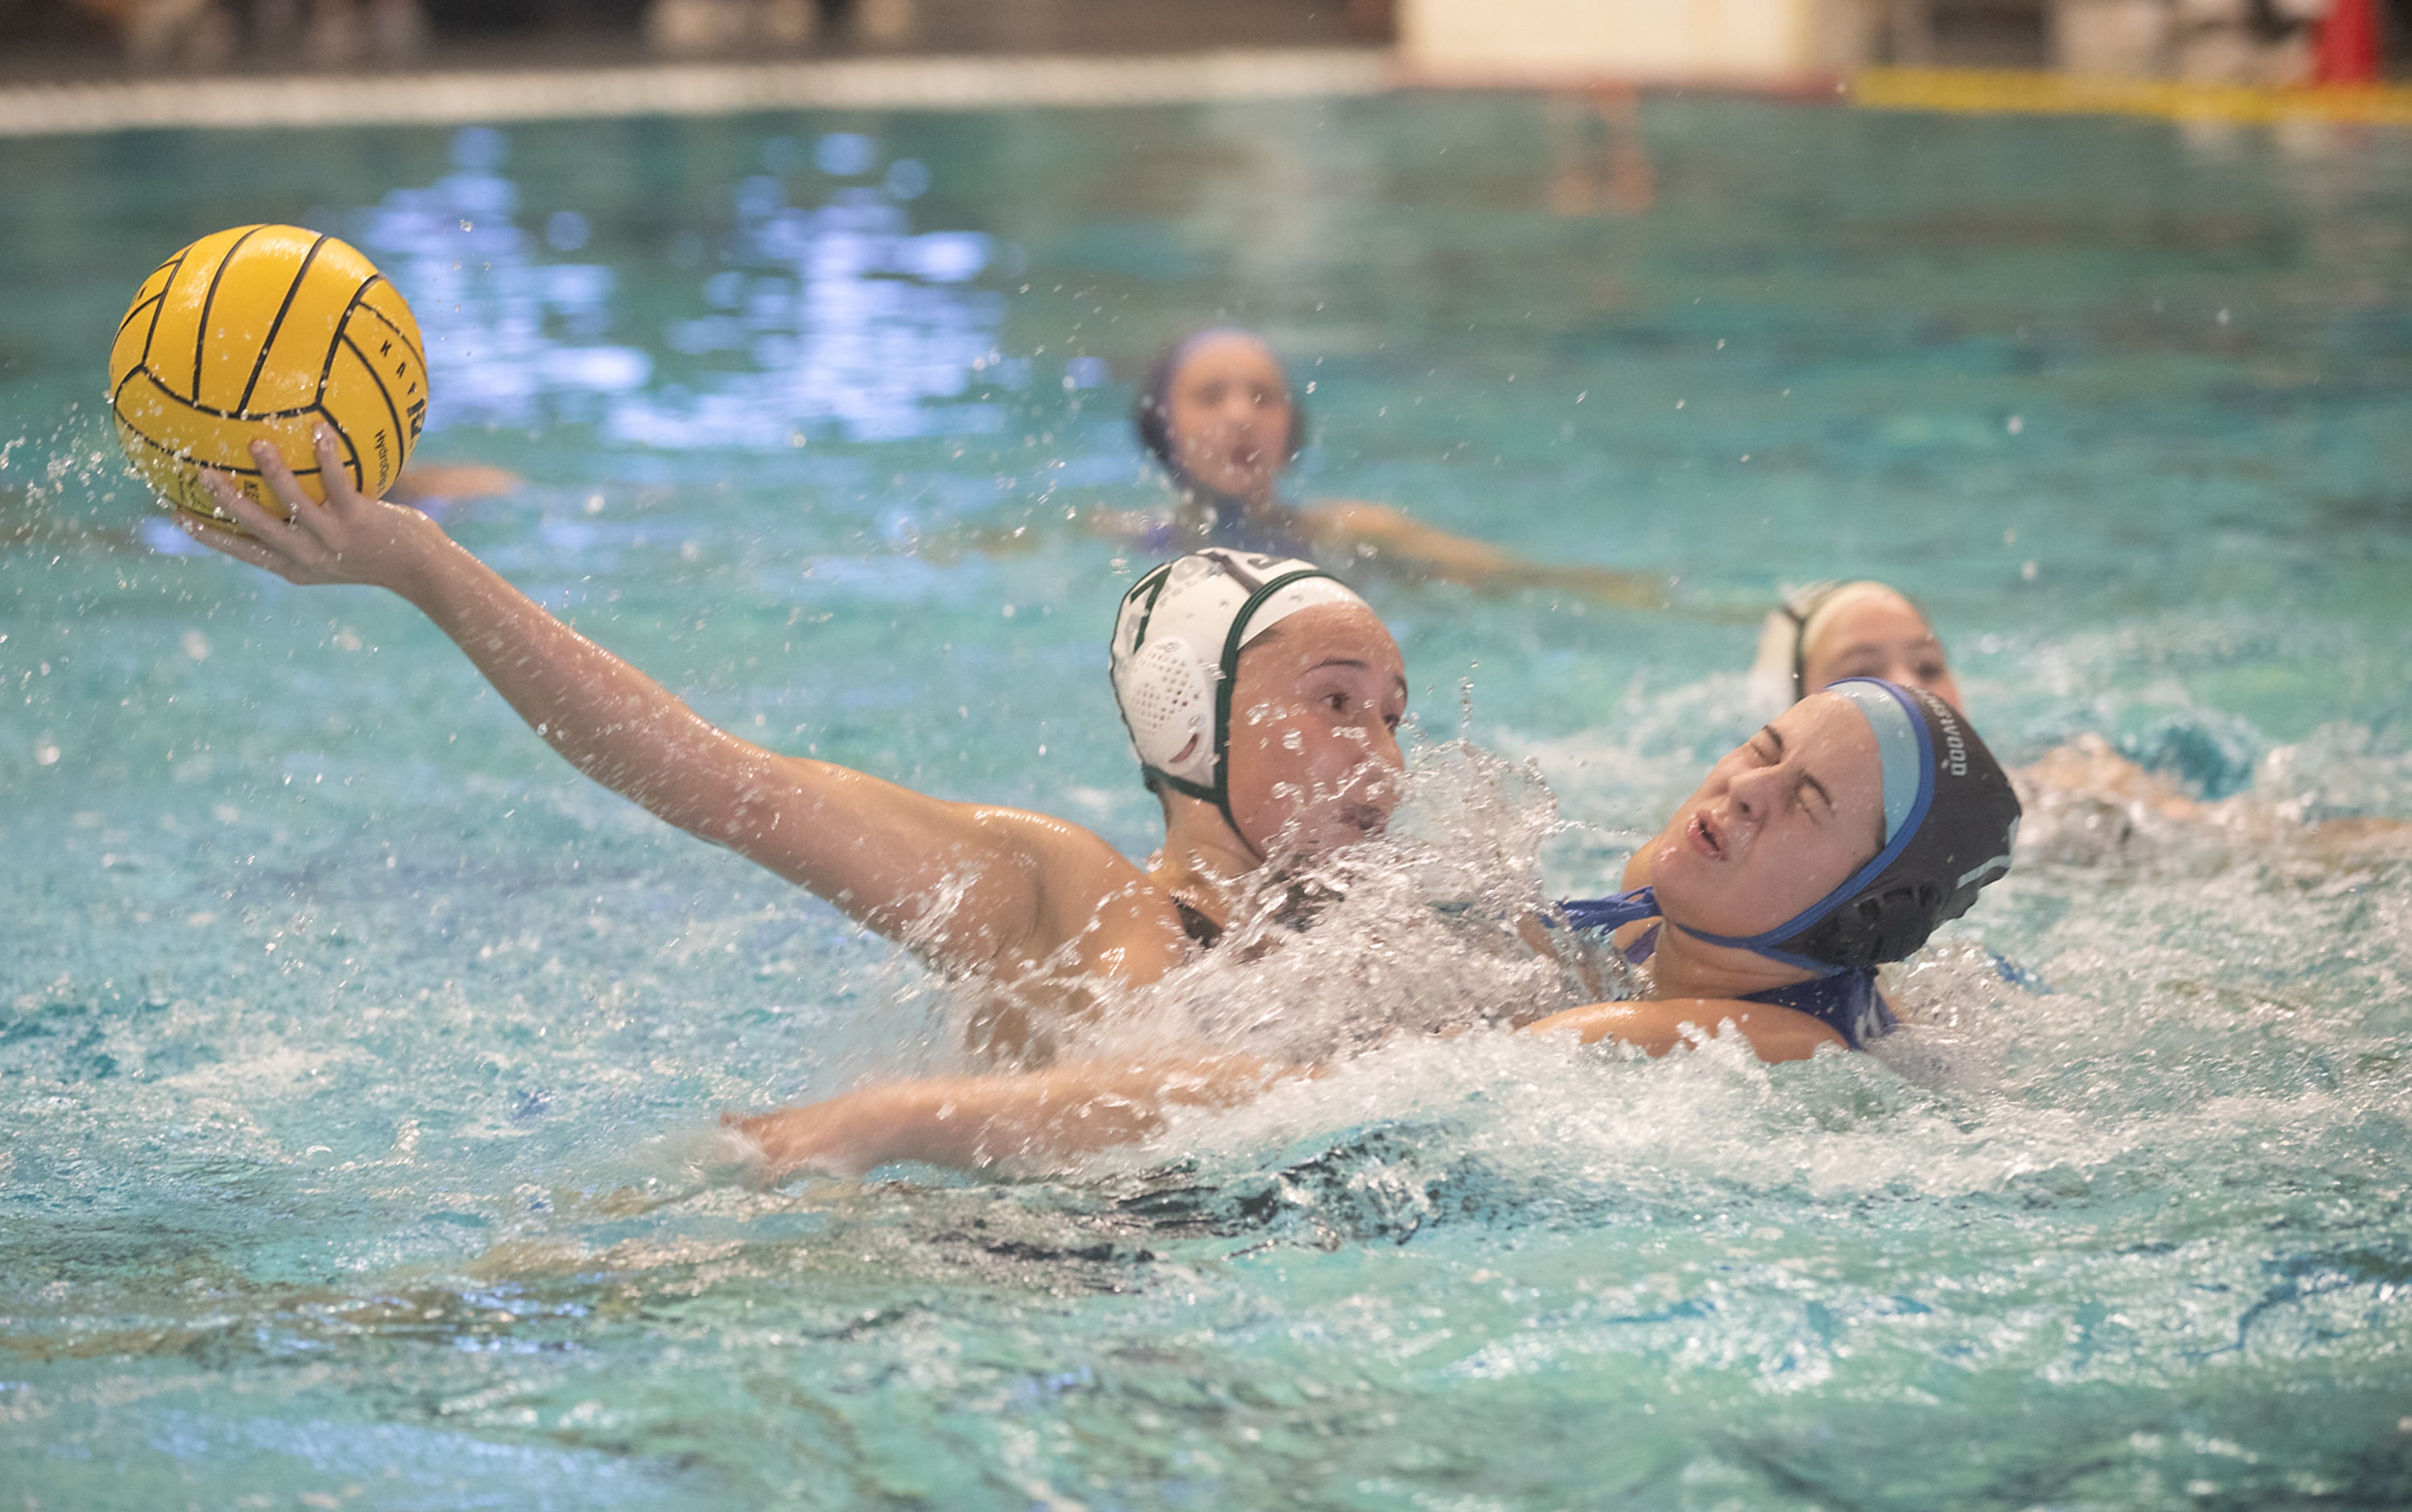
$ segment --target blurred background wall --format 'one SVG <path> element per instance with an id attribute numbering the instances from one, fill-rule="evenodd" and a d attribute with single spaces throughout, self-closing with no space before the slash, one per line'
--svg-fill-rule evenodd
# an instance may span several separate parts
<path id="1" fill-rule="evenodd" d="M 1783 82 L 1876 66 L 2021 68 L 2241 83 L 2287 83 L 2308 77 L 2316 26 L 2334 6 L 2365 6 L 2389 55 L 2401 61 L 2412 41 L 2412 0 L 1398 0 L 1397 20 L 1403 53 L 1424 75 L 1542 80 L 1601 76 L 1639 80 Z"/>
<path id="2" fill-rule="evenodd" d="M 2393 75 L 2412 73 L 2412 0 L 0 0 L 0 75 L 81 74 L 204 67 L 478 66 L 681 57 L 844 56 L 867 52 L 1165 52 L 1229 48 L 1396 47 L 1414 74 L 1443 81 L 1564 78 L 1802 83 L 1872 65 L 2004 67 L 2242 82 L 2290 82 L 2306 75 L 2316 24 L 2333 5 L 2367 7 Z"/>
<path id="3" fill-rule="evenodd" d="M 960 53 L 1155 52 L 1237 48 L 1388 45 L 1395 36 L 1390 0 L 0 0 L 0 67 L 14 70 L 273 65 L 313 66 L 417 62 L 466 66 L 619 61 L 653 56 L 757 58 L 906 51 Z"/>

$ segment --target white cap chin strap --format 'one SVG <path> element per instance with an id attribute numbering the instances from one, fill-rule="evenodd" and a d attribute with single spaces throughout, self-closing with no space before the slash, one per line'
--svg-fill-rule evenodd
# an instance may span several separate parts
<path id="1" fill-rule="evenodd" d="M 1132 744 L 1150 784 L 1214 802 L 1237 831 L 1228 805 L 1228 752 L 1232 688 L 1240 654 L 1249 640 L 1302 609 L 1334 602 L 1363 607 L 1363 599 L 1317 566 L 1305 561 L 1213 549 L 1184 556 L 1144 574 L 1122 600 L 1110 650 L 1111 682 Z"/>

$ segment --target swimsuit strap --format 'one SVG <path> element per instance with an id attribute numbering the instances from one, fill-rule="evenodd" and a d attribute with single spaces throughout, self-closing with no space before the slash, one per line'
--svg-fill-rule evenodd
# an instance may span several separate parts
<path id="1" fill-rule="evenodd" d="M 1653 888 L 1643 888 L 1604 898 L 1563 900 L 1557 906 L 1570 927 L 1587 930 L 1612 930 L 1627 924 L 1660 917 Z"/>
<path id="2" fill-rule="evenodd" d="M 1769 1004 L 1807 1015 L 1839 1035 L 1849 1048 L 1865 1050 L 1870 1039 L 1884 1037 L 1901 1024 L 1876 988 L 1876 968 L 1860 967 L 1853 972 L 1844 972 L 1743 994 L 1743 1004 Z"/>
<path id="3" fill-rule="evenodd" d="M 1876 990 L 1874 968 L 1845 971 L 1746 995 L 1738 1000 L 1785 1006 L 1806 1014 L 1833 1028 L 1854 1050 L 1894 1028 L 1898 1021 Z M 1653 889 L 1646 888 L 1608 898 L 1563 901 L 1558 906 L 1569 923 L 1576 928 L 1608 930 L 1659 917 Z M 1661 926 L 1655 924 L 1625 947 L 1612 948 L 1629 964 L 1640 966 L 1654 955 Z"/>
<path id="4" fill-rule="evenodd" d="M 1310 556 L 1316 544 L 1308 538 L 1298 506 L 1278 499 L 1261 515 L 1251 519 L 1242 501 L 1194 489 L 1192 495 L 1206 506 L 1211 522 L 1200 545 L 1230 549 L 1248 553 L 1288 558 Z"/>
<path id="5" fill-rule="evenodd" d="M 1202 949 L 1212 949 L 1219 944 L 1225 932 L 1224 927 L 1201 911 L 1177 896 L 1172 900 L 1184 933 Z"/>
<path id="6" fill-rule="evenodd" d="M 1862 1050 L 1868 1042 L 1895 1029 L 1899 1021 L 1876 990 L 1875 969 L 1860 968 L 1745 995 L 1741 1000 L 1784 1006 L 1818 1020 L 1840 1034 L 1851 1050 Z"/>

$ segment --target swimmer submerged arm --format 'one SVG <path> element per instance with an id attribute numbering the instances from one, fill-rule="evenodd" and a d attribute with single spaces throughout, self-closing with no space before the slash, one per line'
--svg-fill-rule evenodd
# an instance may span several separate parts
<path id="1" fill-rule="evenodd" d="M 1741 1035 L 1762 1060 L 1772 1063 L 1806 1059 L 1823 1045 L 1848 1049 L 1842 1035 L 1814 1017 L 1780 1006 L 1725 999 L 1690 998 L 1596 1004 L 1564 1011 L 1529 1025 L 1524 1032 L 1538 1034 L 1575 1032 L 1586 1046 L 1606 1039 L 1639 1048 L 1655 1058 L 1691 1045 L 1699 1035 L 1717 1039 L 1728 1026 Z"/>
<path id="2" fill-rule="evenodd" d="M 1087 512 L 1082 519 L 1082 528 L 1091 536 L 1120 544 L 1136 544 L 1146 540 L 1163 530 L 1163 521 L 1141 511 L 1130 510 L 1097 509 Z"/>
<path id="3" fill-rule="evenodd" d="M 732 849 L 829 899 L 885 933 L 929 926 L 915 943 L 949 969 L 979 968 L 1015 953 L 1041 955 L 1112 907 L 1116 881 L 1139 882 L 1139 872 L 1085 829 L 1014 811 L 945 802 L 831 764 L 783 756 L 716 728 L 648 676 L 552 616 L 417 511 L 362 497 L 345 484 L 331 435 L 317 439 L 322 475 L 335 479 L 325 506 L 308 502 L 272 447 L 257 452 L 268 482 L 296 513 L 291 524 L 245 499 L 222 477 L 211 483 L 214 495 L 249 535 L 191 523 L 187 531 L 212 547 L 301 583 L 349 582 L 385 587 L 415 604 L 456 643 L 525 721 L 578 770 L 680 828 Z M 949 903 L 943 918 L 931 917 L 936 899 Z"/>
<path id="4" fill-rule="evenodd" d="M 1287 1069 L 1245 1056 L 1154 1064 L 1081 1063 L 1032 1073 L 923 1079 L 877 1085 L 809 1105 L 746 1118 L 725 1114 L 723 1122 L 753 1140 L 762 1152 L 766 1177 L 803 1167 L 855 1177 L 884 1164 L 911 1160 L 971 1169 L 1041 1165 L 1145 1139 L 1163 1128 L 1169 1108 L 1182 1106 L 1231 1107 L 1254 1097 Z"/>
<path id="5" fill-rule="evenodd" d="M 1360 502 L 1337 502 L 1302 510 L 1311 534 L 1320 544 L 1357 555 L 1370 555 L 1424 572 L 1434 578 L 1479 590 L 1509 590 L 1525 587 L 1563 590 L 1631 608 L 1660 609 L 1666 602 L 1663 583 L 1652 575 L 1596 566 L 1549 565 L 1528 561 L 1493 546 L 1421 524 L 1392 506 Z"/>
<path id="6" fill-rule="evenodd" d="M 2088 734 L 2057 748 L 2015 774 L 2031 786 L 2133 803 L 2180 821 L 2202 817 L 2208 806 L 2184 795 L 2169 777 L 2148 771 L 2122 755 L 2097 735 Z"/>

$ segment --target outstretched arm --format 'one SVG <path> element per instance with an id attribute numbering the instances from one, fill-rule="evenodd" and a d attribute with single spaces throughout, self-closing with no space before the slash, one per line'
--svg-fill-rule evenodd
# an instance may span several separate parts
<path id="1" fill-rule="evenodd" d="M 1483 590 L 1509 590 L 1525 587 L 1561 590 L 1631 608 L 1664 609 L 1667 603 L 1663 580 L 1652 575 L 1593 565 L 1536 564 L 1491 545 L 1424 525 L 1392 506 L 1362 502 L 1335 502 L 1315 506 L 1302 511 L 1310 531 L 1323 548 L 1390 562 L 1443 580 Z"/>
<path id="2" fill-rule="evenodd" d="M 2306 838 L 2315 851 L 2334 861 L 2380 860 L 2412 852 L 2412 822 L 2384 817 L 2344 816 L 2301 824 L 2284 817 L 2281 809 L 2267 800 L 2246 792 L 2213 802 L 2193 799 L 2165 774 L 2149 771 L 2122 755 L 2099 735 L 2085 733 L 2012 774 L 2025 792 L 2050 799 L 2104 801 L 2223 831 L 2232 840 L 2262 844 Z"/>
<path id="3" fill-rule="evenodd" d="M 1713 1039 L 1729 1024 L 1765 1062 L 1804 1060 L 1824 1045 L 1848 1048 L 1842 1035 L 1814 1017 L 1780 1006 L 1720 999 L 1669 999 L 1641 1002 L 1601 1003 L 1564 1011 L 1529 1025 L 1525 1032 L 1539 1034 L 1575 1032 L 1584 1045 L 1609 1038 L 1641 1049 L 1654 1057 L 1660 1057 L 1703 1035 Z"/>
<path id="4" fill-rule="evenodd" d="M 1164 1127 L 1169 1108 L 1182 1106 L 1228 1108 L 1255 1098 L 1278 1080 L 1315 1074 L 1304 1068 L 1240 1056 L 1137 1064 L 1086 1062 L 1025 1073 L 932 1078 L 879 1084 L 815 1103 L 751 1117 L 725 1115 L 723 1122 L 752 1142 L 767 1178 L 801 1167 L 855 1177 L 882 1165 L 908 1159 L 977 1170 L 1001 1166 L 1036 1167 L 1151 1138 Z M 1813 1018 L 1781 1006 L 1720 1000 L 1596 1004 L 1563 1012 L 1526 1027 L 1525 1033 L 1576 1033 L 1585 1044 L 1610 1037 L 1658 1056 L 1730 1026 L 1767 1062 L 1806 1059 L 1821 1045 L 1844 1045 L 1841 1035 Z"/>
<path id="5" fill-rule="evenodd" d="M 2086 734 L 2053 750 L 2015 775 L 2036 787 L 2061 790 L 2082 797 L 2100 798 L 2140 806 L 2172 819 L 2186 821 L 2203 816 L 2208 806 L 2187 796 L 2169 777 L 2150 771 L 2122 755 L 2099 735 Z"/>
<path id="6" fill-rule="evenodd" d="M 575 768 L 687 831 L 728 847 L 813 890 L 885 934 L 928 930 L 914 941 L 949 969 L 967 969 L 1037 958 L 1120 909 L 1145 927 L 1140 872 L 1087 830 L 1022 811 L 945 802 L 841 767 L 772 753 L 710 725 L 661 685 L 543 610 L 416 510 L 360 496 L 346 481 L 331 434 L 322 429 L 316 443 L 322 477 L 331 480 L 325 505 L 310 503 L 272 445 L 254 447 L 265 477 L 290 520 L 250 501 L 224 476 L 209 475 L 211 493 L 244 534 L 180 516 L 186 532 L 218 550 L 299 583 L 358 583 L 384 587 L 410 600 L 452 639 L 517 712 Z"/>
<path id="7" fill-rule="evenodd" d="M 850 1177 L 891 1162 L 912 1160 L 968 1168 L 1044 1164 L 1147 1138 L 1163 1127 L 1169 1108 L 1180 1106 L 1229 1107 L 1255 1096 L 1287 1069 L 1244 1056 L 1154 1064 L 1081 1063 L 1033 1073 L 926 1079 L 878 1085 L 813 1104 L 748 1118 L 726 1115 L 723 1120 L 758 1147 L 768 1177 L 802 1167 Z"/>

